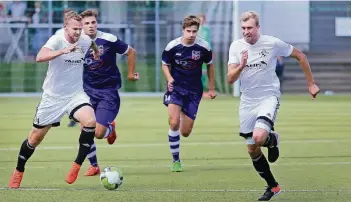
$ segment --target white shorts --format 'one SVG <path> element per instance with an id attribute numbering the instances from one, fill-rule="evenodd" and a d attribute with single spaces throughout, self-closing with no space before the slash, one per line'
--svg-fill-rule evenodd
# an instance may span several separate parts
<path id="1" fill-rule="evenodd" d="M 33 126 L 37 128 L 43 128 L 50 125 L 54 127 L 60 125 L 61 118 L 67 113 L 72 119 L 74 113 L 81 107 L 86 105 L 90 105 L 90 99 L 87 94 L 83 90 L 74 96 L 70 98 L 60 98 L 51 96 L 47 94 L 43 93 L 34 118 L 33 122 Z"/>
<path id="2" fill-rule="evenodd" d="M 264 129 L 269 132 L 273 129 L 278 110 L 280 105 L 278 97 L 272 96 L 265 99 L 258 103 L 252 103 L 250 104 L 243 102 L 240 103 L 239 111 L 240 127 L 240 135 L 246 139 L 248 144 L 255 144 L 252 138 L 252 135 L 254 128 L 260 128 Z"/>

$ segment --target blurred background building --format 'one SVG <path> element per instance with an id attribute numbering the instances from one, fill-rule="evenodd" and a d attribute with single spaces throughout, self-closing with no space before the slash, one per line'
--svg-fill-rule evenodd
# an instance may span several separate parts
<path id="1" fill-rule="evenodd" d="M 351 93 L 351 1 L 206 1 L 71 1 L 0 1 L 0 93 L 12 93 L 41 92 L 41 87 L 47 68 L 47 64 L 36 64 L 34 60 L 36 54 L 40 48 L 53 33 L 62 26 L 63 10 L 68 7 L 80 12 L 88 8 L 97 8 L 99 12 L 99 26 L 101 30 L 113 33 L 132 46 L 137 50 L 137 68 L 141 75 L 141 81 L 133 84 L 125 80 L 122 91 L 127 92 L 162 92 L 165 86 L 163 75 L 161 71 L 161 53 L 169 41 L 181 35 L 181 22 L 186 15 L 192 14 L 197 15 L 202 14 L 206 15 L 206 24 L 210 31 L 211 43 L 215 58 L 214 62 L 216 70 L 216 90 L 221 93 L 232 94 L 233 88 L 226 81 L 228 50 L 232 40 L 241 37 L 239 19 L 242 12 L 249 10 L 256 10 L 260 15 L 261 33 L 276 36 L 294 45 L 304 51 L 308 56 L 317 81 L 323 91 L 332 91 L 338 93 Z M 282 80 L 284 93 L 306 93 L 307 89 L 303 74 L 295 60 L 284 59 L 284 72 Z M 127 71 L 125 58 L 120 56 L 118 63 L 124 75 Z"/>

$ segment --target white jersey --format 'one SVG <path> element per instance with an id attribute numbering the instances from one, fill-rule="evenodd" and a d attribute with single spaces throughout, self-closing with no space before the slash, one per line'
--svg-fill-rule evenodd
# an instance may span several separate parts
<path id="1" fill-rule="evenodd" d="M 248 49 L 248 58 L 247 63 L 240 75 L 240 91 L 242 92 L 241 99 L 243 101 L 253 101 L 255 102 L 271 96 L 275 96 L 280 97 L 280 82 L 275 72 L 277 59 L 277 56 L 281 56 L 288 57 L 292 52 L 293 46 L 284 42 L 276 37 L 265 35 L 261 35 L 256 43 L 252 45 L 248 43 L 243 39 L 240 39 L 232 42 L 229 52 L 229 59 L 228 64 L 240 64 L 241 58 L 241 52 Z"/>
<path id="2" fill-rule="evenodd" d="M 61 28 L 59 29 L 55 32 L 55 35 L 64 35 L 64 28 Z"/>
<path id="3" fill-rule="evenodd" d="M 83 90 L 83 66 L 85 55 L 89 48 L 91 44 L 91 39 L 83 34 L 78 42 L 77 49 L 73 52 L 66 54 L 64 54 L 50 61 L 49 62 L 49 68 L 48 66 L 47 74 L 42 87 L 45 93 L 55 97 L 73 97 L 77 93 Z M 52 35 L 44 46 L 45 47 L 55 51 L 62 49 L 71 45 L 65 38 L 64 35 Z"/>

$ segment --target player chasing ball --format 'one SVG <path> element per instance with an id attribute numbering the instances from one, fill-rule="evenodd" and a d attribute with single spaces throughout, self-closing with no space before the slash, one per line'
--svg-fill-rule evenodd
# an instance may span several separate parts
<path id="1" fill-rule="evenodd" d="M 108 143 L 109 144 L 113 144 L 117 138 L 115 130 L 115 120 L 120 108 L 120 97 L 118 91 L 121 87 L 122 83 L 121 75 L 118 67 L 116 64 L 116 54 L 120 54 L 127 55 L 128 71 L 127 79 L 131 81 L 137 81 L 139 78 L 139 74 L 135 72 L 136 52 L 132 47 L 122 41 L 114 35 L 97 30 L 98 23 L 97 22 L 98 12 L 92 9 L 88 9 L 81 13 L 84 34 L 90 37 L 96 44 L 100 54 L 100 58 L 96 61 L 93 57 L 92 52 L 88 52 L 85 56 L 85 59 L 83 75 L 83 82 L 84 90 L 90 98 L 90 102 L 94 108 L 96 119 L 96 124 L 95 137 L 99 139 L 106 138 Z M 100 174 L 100 169 L 97 162 L 96 151 L 96 146 L 94 142 L 87 156 L 91 164 L 84 176 L 94 176 Z"/>
<path id="2" fill-rule="evenodd" d="M 73 11 L 65 12 L 64 19 L 64 35 L 53 35 L 41 49 L 36 58 L 36 62 L 49 62 L 48 71 L 43 86 L 43 93 L 39 104 L 36 111 L 33 123 L 33 127 L 29 134 L 28 138 L 22 143 L 18 157 L 17 166 L 14 170 L 9 183 L 9 188 L 19 188 L 22 180 L 25 169 L 25 164 L 34 152 L 36 147 L 40 144 L 51 127 L 56 127 L 60 125 L 60 122 L 65 113 L 82 124 L 82 128 L 79 140 L 79 147 L 78 154 L 65 180 L 68 184 L 72 184 L 77 179 L 80 168 L 91 148 L 94 139 L 96 122 L 93 108 L 90 104 L 89 99 L 83 88 L 83 58 L 91 46 L 94 50 L 94 59 L 99 58 L 99 52 L 96 48 L 93 41 L 88 37 L 81 36 L 82 28 L 82 19 L 80 15 Z"/>
<path id="3" fill-rule="evenodd" d="M 309 92 L 314 99 L 320 91 L 319 87 L 315 84 L 307 57 L 300 51 L 291 45 L 275 37 L 260 34 L 259 15 L 255 12 L 249 11 L 242 14 L 241 19 L 241 26 L 243 38 L 232 42 L 229 52 L 228 71 L 228 82 L 232 84 L 239 79 L 241 83 L 240 89 L 241 93 L 239 110 L 240 128 L 240 136 L 244 137 L 247 141 L 248 147 L 248 152 L 252 160 L 254 167 L 260 176 L 265 180 L 268 185 L 264 194 L 257 200 L 262 201 L 268 201 L 274 196 L 280 194 L 280 186 L 274 177 L 270 169 L 269 162 L 273 163 L 279 158 L 279 146 L 280 136 L 273 128 L 279 106 L 280 92 L 280 83 L 275 71 L 276 64 L 278 56 L 289 57 L 293 57 L 299 62 L 307 80 Z M 268 161 L 261 150 L 261 147 L 267 147 L 268 151 Z"/>

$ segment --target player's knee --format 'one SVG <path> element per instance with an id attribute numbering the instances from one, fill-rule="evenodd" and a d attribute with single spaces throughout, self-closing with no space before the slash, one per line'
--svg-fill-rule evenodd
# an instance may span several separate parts
<path id="1" fill-rule="evenodd" d="M 267 137 L 268 133 L 266 130 L 260 128 L 256 128 L 253 133 L 253 138 L 255 142 L 256 145 L 260 145 L 264 144 L 265 141 Z"/>
<path id="2" fill-rule="evenodd" d="M 106 131 L 106 130 L 107 129 L 103 130 L 96 128 L 95 135 L 96 138 L 99 139 L 103 139 L 105 135 Z"/>
<path id="3" fill-rule="evenodd" d="M 181 131 L 180 131 L 183 137 L 187 137 L 190 136 L 191 132 L 192 132 L 192 128 L 185 128 L 187 129 L 182 128 Z"/>
<path id="4" fill-rule="evenodd" d="M 179 128 L 179 124 L 180 122 L 178 117 L 178 119 L 170 117 L 169 119 L 169 123 L 170 127 L 173 131 L 177 131 Z"/>
<path id="5" fill-rule="evenodd" d="M 92 116 L 82 121 L 81 122 L 84 128 L 85 127 L 95 127 L 96 125 L 96 120 L 94 116 Z"/>
<path id="6" fill-rule="evenodd" d="M 35 128 L 33 128 L 30 132 L 28 139 L 28 143 L 34 147 L 36 147 L 40 144 L 43 139 L 45 135 L 45 134 L 42 133 L 39 129 Z"/>
<path id="7" fill-rule="evenodd" d="M 96 138 L 99 139 L 103 139 L 104 137 L 104 133 L 102 133 L 96 132 L 95 135 Z"/>
<path id="8" fill-rule="evenodd" d="M 192 131 L 185 131 L 181 132 L 181 133 L 183 137 L 186 137 L 190 136 L 191 132 Z"/>

